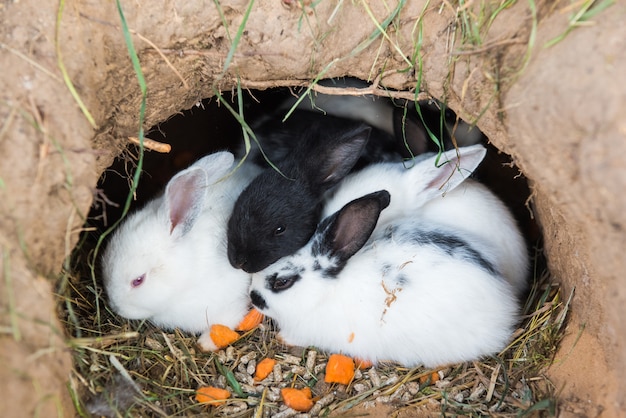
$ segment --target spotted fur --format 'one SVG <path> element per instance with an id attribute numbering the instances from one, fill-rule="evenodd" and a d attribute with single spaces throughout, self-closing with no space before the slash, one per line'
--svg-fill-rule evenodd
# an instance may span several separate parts
<path id="1" fill-rule="evenodd" d="M 423 364 L 429 367 L 476 359 L 496 352 L 505 347 L 516 324 L 519 311 L 518 297 L 523 293 L 527 283 L 528 257 L 523 239 L 509 211 L 493 194 L 477 182 L 467 179 L 486 154 L 483 146 L 474 146 L 418 159 L 412 167 L 386 163 L 373 165 L 347 177 L 325 201 L 323 219 L 313 237 L 305 247 L 253 276 L 251 290 L 258 307 L 278 322 L 283 340 L 290 344 L 317 347 L 375 361 L 390 360 L 409 366 Z M 294 273 L 283 268 L 287 264 L 303 267 L 287 289 L 272 293 L 266 287 L 267 279 Z M 379 201 L 377 214 L 365 203 L 369 201 Z M 384 205 L 380 203 L 385 194 L 389 199 Z"/>

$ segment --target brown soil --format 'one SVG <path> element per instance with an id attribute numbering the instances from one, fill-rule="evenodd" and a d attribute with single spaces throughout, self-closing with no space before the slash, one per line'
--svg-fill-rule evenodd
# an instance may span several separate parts
<path id="1" fill-rule="evenodd" d="M 544 44 L 567 30 L 569 2 L 537 1 L 537 26 L 531 56 L 524 60 L 534 19 L 527 2 L 518 2 L 500 12 L 483 38 L 482 46 L 464 51 L 452 65 L 450 51 L 457 51 L 461 41 L 450 2 L 430 2 L 423 14 L 423 90 L 443 100 L 468 121 L 480 117 L 478 124 L 496 147 L 510 154 L 532 184 L 532 203 L 543 231 L 548 261 L 553 274 L 562 282 L 566 293 L 575 288 L 568 335 L 549 374 L 558 388 L 563 387 L 561 410 L 564 416 L 625 415 L 626 369 L 626 298 L 624 249 L 626 220 L 624 157 L 626 150 L 626 54 L 626 4 L 615 4 L 591 19 L 597 24 L 578 27 L 553 47 Z M 76 1 L 65 5 L 56 38 L 57 1 L 0 2 L 0 55 L 3 69 L 0 78 L 0 269 L 2 273 L 0 355 L 0 405 L 6 416 L 71 415 L 72 406 L 66 387 L 71 364 L 69 351 L 64 349 L 65 338 L 55 314 L 53 293 L 63 261 L 76 243 L 93 198 L 97 178 L 126 145 L 126 138 L 137 134 L 140 94 L 113 3 Z M 143 2 L 124 2 L 124 10 L 148 85 L 146 128 L 214 94 L 213 86 L 228 91 L 240 76 L 243 87 L 262 88 L 306 84 L 331 62 L 325 77 L 351 75 L 365 79 L 381 73 L 380 84 L 404 91 L 416 86 L 416 71 L 402 71 L 414 49 L 416 25 L 426 1 L 407 2 L 388 35 L 404 54 L 379 38 L 357 54 L 352 52 L 376 29 L 361 3 L 345 1 L 329 23 L 336 2 L 320 2 L 315 8 L 256 1 L 228 72 L 221 74 L 231 44 L 213 2 L 166 2 L 158 10 Z M 221 4 L 232 37 L 243 19 L 247 1 L 234 1 Z M 58 64 L 60 57 L 77 92 L 94 119 L 92 127 L 68 90 Z M 382 3 L 370 2 L 371 13 L 381 22 L 389 13 Z"/>

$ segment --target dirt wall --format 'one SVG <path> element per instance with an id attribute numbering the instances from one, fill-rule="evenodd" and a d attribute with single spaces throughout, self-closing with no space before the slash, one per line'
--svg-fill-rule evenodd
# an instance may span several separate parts
<path id="1" fill-rule="evenodd" d="M 421 76 L 423 90 L 446 101 L 467 120 L 479 119 L 478 125 L 499 148 L 513 156 L 535 190 L 532 202 L 544 231 L 549 266 L 568 291 L 576 287 L 568 333 L 572 337 L 561 350 L 554 374 L 556 387 L 564 386 L 564 397 L 586 413 L 613 416 L 626 409 L 618 394 L 626 392 L 626 324 L 619 319 L 626 315 L 625 266 L 620 253 L 624 247 L 624 152 L 626 126 L 620 118 L 626 105 L 625 6 L 618 3 L 593 18 L 593 23 L 575 29 L 553 46 L 545 47 L 546 42 L 567 31 L 569 2 L 536 2 L 536 12 L 523 1 L 501 11 L 477 41 L 463 38 L 452 2 L 408 1 L 383 36 L 372 36 L 377 29 L 370 16 L 382 22 L 394 12 L 395 3 L 324 2 L 302 8 L 299 2 L 255 2 L 227 71 L 223 72 L 232 41 L 245 16 L 247 1 L 221 2 L 228 33 L 213 2 L 166 2 L 159 5 L 125 2 L 123 7 L 147 82 L 148 94 L 145 127 L 153 125 L 213 94 L 215 88 L 230 90 L 239 78 L 244 87 L 263 88 L 284 85 L 304 85 L 323 72 L 324 77 L 347 75 L 375 79 L 389 88 L 412 89 Z M 60 326 L 55 318 L 51 291 L 58 282 L 58 271 L 75 242 L 91 202 L 97 178 L 137 129 L 140 93 L 124 41 L 114 3 L 68 2 L 60 12 L 56 1 L 0 2 L 0 54 L 3 70 L 0 80 L 0 225 L 2 293 L 0 349 L 3 373 L 0 390 L 16 395 L 9 400 L 17 414 L 51 416 L 72 410 L 65 387 L 71 364 Z M 93 120 L 92 126 L 72 96 L 59 65 L 59 60 Z M 592 373 L 583 375 L 578 364 L 593 364 Z M 422 72 L 412 68 L 418 55 L 423 63 Z"/>

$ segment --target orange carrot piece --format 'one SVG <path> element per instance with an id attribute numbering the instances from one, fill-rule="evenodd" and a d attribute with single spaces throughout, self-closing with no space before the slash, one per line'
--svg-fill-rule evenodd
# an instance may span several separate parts
<path id="1" fill-rule="evenodd" d="M 330 383 L 338 383 L 346 385 L 352 381 L 355 371 L 355 365 L 353 359 L 347 356 L 340 354 L 332 354 L 329 358 L 326 367 L 325 382 Z"/>
<path id="2" fill-rule="evenodd" d="M 205 386 L 197 389 L 195 398 L 197 402 L 204 403 L 209 403 L 215 406 L 221 405 L 225 403 L 224 401 L 230 397 L 231 395 L 228 390 L 210 386 Z"/>
<path id="3" fill-rule="evenodd" d="M 370 368 L 373 366 L 373 362 L 372 361 L 358 358 L 354 358 L 354 361 L 357 369 L 362 370 Z"/>
<path id="4" fill-rule="evenodd" d="M 218 348 L 223 348 L 231 344 L 239 339 L 240 335 L 228 327 L 220 324 L 215 324 L 211 326 L 210 332 L 210 336 L 212 340 Z"/>
<path id="5" fill-rule="evenodd" d="M 260 381 L 266 378 L 272 371 L 276 363 L 276 360 L 271 358 L 265 358 L 259 362 L 256 366 L 255 374 L 254 379 L 256 381 Z"/>
<path id="6" fill-rule="evenodd" d="M 420 384 L 423 385 L 427 383 L 432 384 L 437 381 L 440 380 L 439 374 L 436 372 L 432 372 L 432 373 L 422 376 L 419 379 Z"/>
<path id="7" fill-rule="evenodd" d="M 309 387 L 306 387 L 302 389 L 290 388 L 285 388 L 281 389 L 281 394 L 283 398 L 285 405 L 297 411 L 302 412 L 308 412 L 313 406 L 314 402 L 312 398 L 312 394 Z"/>
<path id="8" fill-rule="evenodd" d="M 264 315 L 256 309 L 252 308 L 246 315 L 241 322 L 237 325 L 236 330 L 244 332 L 252 330 L 256 327 L 263 321 Z"/>

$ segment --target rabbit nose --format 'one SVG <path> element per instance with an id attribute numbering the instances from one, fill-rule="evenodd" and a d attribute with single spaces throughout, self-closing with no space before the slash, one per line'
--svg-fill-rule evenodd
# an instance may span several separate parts
<path id="1" fill-rule="evenodd" d="M 238 269 L 242 269 L 244 271 L 248 273 L 252 273 L 252 271 L 249 271 L 248 266 L 249 268 L 248 261 L 244 259 L 245 260 L 236 260 L 233 266 Z"/>
<path id="2" fill-rule="evenodd" d="M 229 261 L 232 266 L 237 269 L 242 269 L 246 272 L 245 266 L 246 268 L 247 261 L 246 257 L 240 254 L 235 254 L 235 252 L 233 251 L 229 251 L 228 254 Z"/>
<path id="3" fill-rule="evenodd" d="M 259 292 L 253 289 L 250 293 L 250 298 L 253 305 L 254 305 L 261 310 L 265 309 L 267 308 L 267 304 L 265 300 Z"/>

